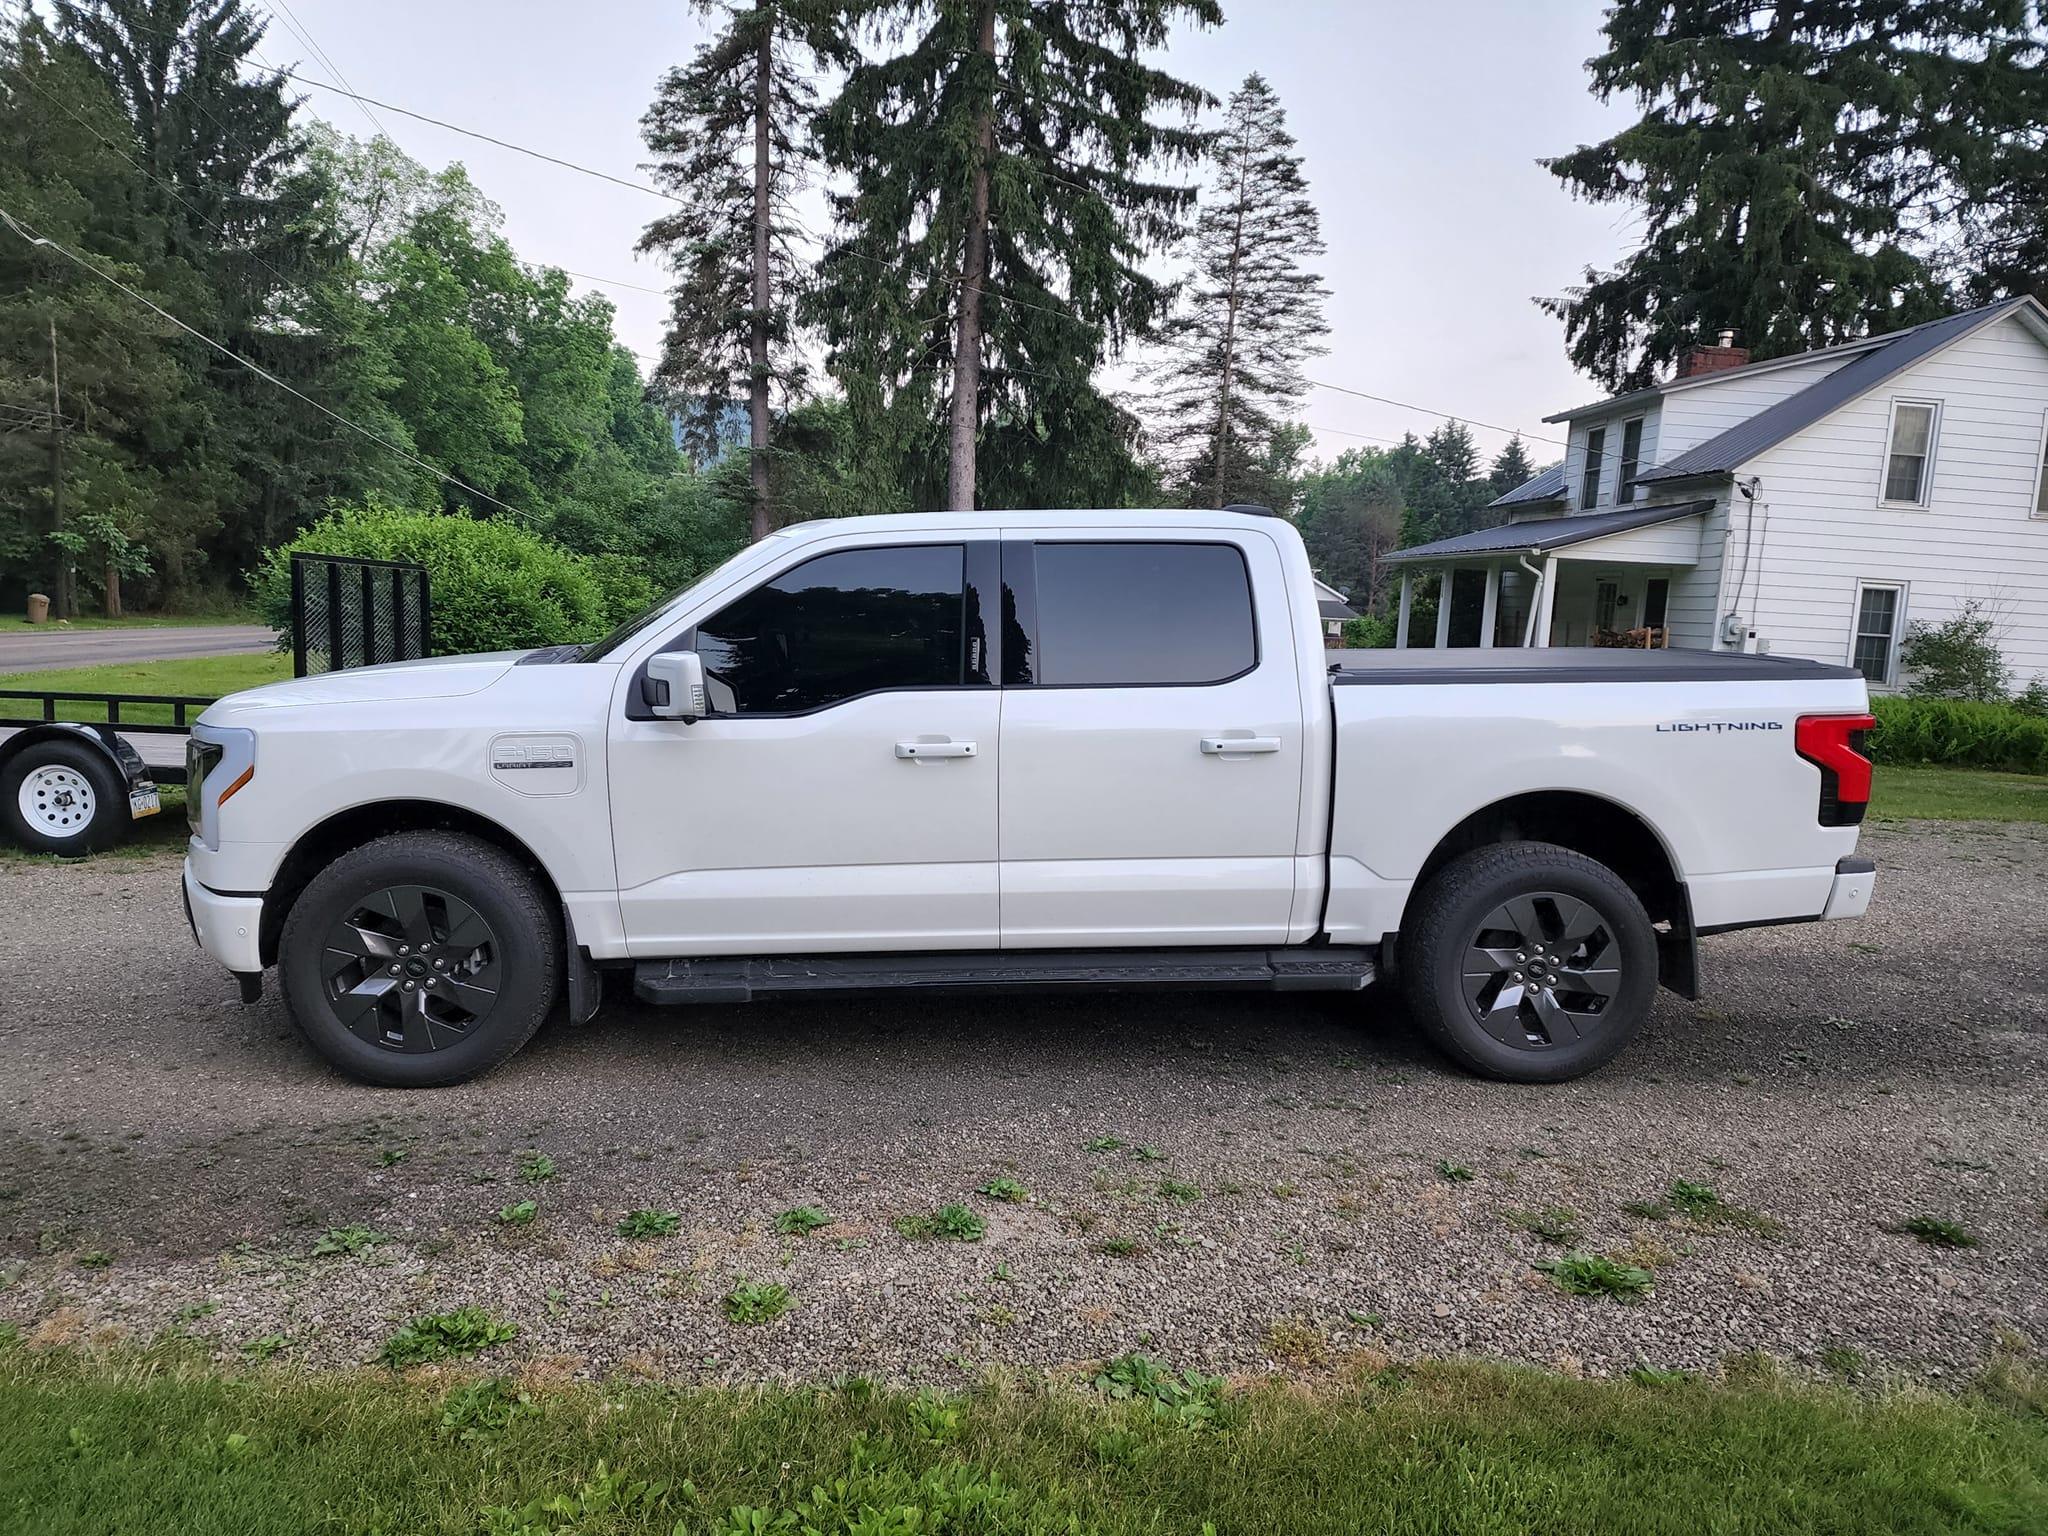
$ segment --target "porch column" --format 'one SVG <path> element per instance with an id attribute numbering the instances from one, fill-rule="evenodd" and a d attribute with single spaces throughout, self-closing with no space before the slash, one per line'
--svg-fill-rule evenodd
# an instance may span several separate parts
<path id="1" fill-rule="evenodd" d="M 1502 565 L 1495 563 L 1487 567 L 1480 631 L 1479 646 L 1486 649 L 1494 648 L 1499 596 L 1502 573 Z"/>
<path id="2" fill-rule="evenodd" d="M 1440 574 L 1439 595 L 1434 645 L 1437 649 L 1448 648 L 1449 639 L 1454 568 L 1447 565 Z"/>
<path id="3" fill-rule="evenodd" d="M 1533 618 L 1533 644 L 1538 647 L 1549 647 L 1559 567 L 1557 557 L 1551 555 L 1546 557 L 1543 564 L 1539 598 Z"/>
<path id="4" fill-rule="evenodd" d="M 1412 586 L 1412 573 L 1404 566 L 1401 573 L 1399 596 L 1397 628 L 1395 643 L 1396 648 L 1407 648 L 1409 644 Z"/>

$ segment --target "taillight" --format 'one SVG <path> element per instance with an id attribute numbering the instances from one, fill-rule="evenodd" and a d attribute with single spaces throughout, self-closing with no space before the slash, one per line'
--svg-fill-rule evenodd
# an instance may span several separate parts
<path id="1" fill-rule="evenodd" d="M 1867 733 L 1877 725 L 1873 715 L 1804 715 L 1797 720 L 1794 743 L 1799 756 L 1820 768 L 1822 780 L 1818 811 L 1819 823 L 1826 826 L 1855 826 L 1863 820 L 1871 792 L 1872 764 L 1865 752 Z"/>

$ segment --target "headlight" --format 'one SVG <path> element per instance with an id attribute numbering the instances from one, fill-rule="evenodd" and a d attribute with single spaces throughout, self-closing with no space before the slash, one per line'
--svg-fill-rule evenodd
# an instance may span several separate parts
<path id="1" fill-rule="evenodd" d="M 202 790 L 206 779 L 221 760 L 225 749 L 223 744 L 194 737 L 188 738 L 186 754 L 186 786 L 185 803 L 189 829 L 195 834 L 203 833 L 202 810 Z"/>

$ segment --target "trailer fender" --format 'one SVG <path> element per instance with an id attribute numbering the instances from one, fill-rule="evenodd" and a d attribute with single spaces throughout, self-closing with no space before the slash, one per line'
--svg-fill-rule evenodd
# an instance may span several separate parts
<path id="1" fill-rule="evenodd" d="M 23 728 L 0 742 L 0 769 L 18 753 L 40 742 L 55 740 L 86 743 L 98 750 L 121 776 L 130 793 L 154 787 L 149 769 L 132 747 L 108 728 L 74 722 L 50 722 Z"/>

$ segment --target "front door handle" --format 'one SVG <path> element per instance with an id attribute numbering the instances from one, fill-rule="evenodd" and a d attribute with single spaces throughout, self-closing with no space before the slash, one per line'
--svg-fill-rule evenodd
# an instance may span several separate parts
<path id="1" fill-rule="evenodd" d="M 1272 736 L 1212 736 L 1201 738 L 1200 749 L 1204 755 L 1229 755 L 1280 752 L 1283 744 L 1281 738 Z"/>
<path id="2" fill-rule="evenodd" d="M 899 759 L 970 758 L 977 755 L 976 743 L 969 741 L 932 741 L 916 740 L 895 743 L 894 756 Z"/>

